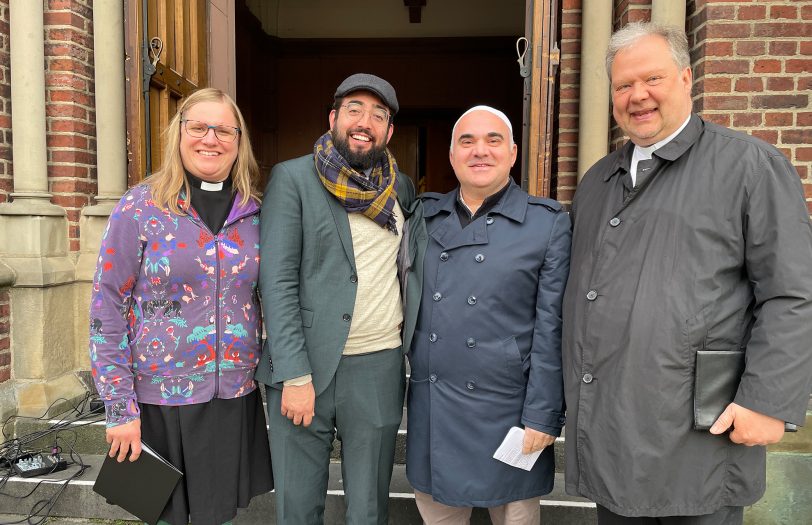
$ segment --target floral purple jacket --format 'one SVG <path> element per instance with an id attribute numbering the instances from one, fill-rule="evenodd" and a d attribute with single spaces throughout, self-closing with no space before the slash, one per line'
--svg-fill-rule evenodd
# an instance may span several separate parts
<path id="1" fill-rule="evenodd" d="M 261 315 L 256 293 L 259 267 L 259 206 L 252 200 L 242 207 L 238 193 L 224 227 L 214 236 L 192 208 L 187 216 L 158 208 L 152 200 L 149 185 L 141 184 L 127 191 L 113 212 L 103 237 L 93 285 L 90 312 L 90 357 L 96 386 L 105 404 L 108 426 L 123 424 L 139 417 L 138 403 L 174 406 L 205 402 L 215 398 L 236 398 L 250 393 L 255 387 L 253 375 L 261 353 Z"/>

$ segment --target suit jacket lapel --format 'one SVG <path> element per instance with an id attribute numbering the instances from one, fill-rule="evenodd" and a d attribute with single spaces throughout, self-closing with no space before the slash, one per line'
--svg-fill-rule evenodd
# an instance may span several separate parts
<path id="1" fill-rule="evenodd" d="M 348 219 L 348 215 L 346 211 L 337 199 L 332 195 L 322 186 L 322 189 L 333 217 L 337 230 L 340 241 L 349 260 L 354 270 L 355 268 L 355 263 L 351 232 Z"/>

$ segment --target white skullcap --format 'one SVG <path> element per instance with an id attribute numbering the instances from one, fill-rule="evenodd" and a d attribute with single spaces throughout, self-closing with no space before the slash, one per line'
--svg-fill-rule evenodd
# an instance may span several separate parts
<path id="1" fill-rule="evenodd" d="M 496 116 L 505 123 L 509 131 L 510 141 L 510 145 L 512 146 L 514 142 L 512 134 L 512 126 L 507 116 L 500 110 L 484 105 L 478 105 L 469 109 L 462 114 L 455 123 L 452 130 L 452 135 L 450 147 L 453 148 L 454 138 L 457 127 L 462 118 L 475 111 L 486 111 Z"/>

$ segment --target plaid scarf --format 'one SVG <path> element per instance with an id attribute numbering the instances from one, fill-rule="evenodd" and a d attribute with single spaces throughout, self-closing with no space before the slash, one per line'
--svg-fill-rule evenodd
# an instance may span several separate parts
<path id="1" fill-rule="evenodd" d="M 331 132 L 329 131 L 316 141 L 314 148 L 315 166 L 321 181 L 325 187 L 342 205 L 348 213 L 360 212 L 391 232 L 397 235 L 397 230 L 394 209 L 397 196 L 397 166 L 395 160 L 387 148 L 386 155 L 373 169 L 368 178 L 353 169 L 341 155 L 334 148 Z"/>

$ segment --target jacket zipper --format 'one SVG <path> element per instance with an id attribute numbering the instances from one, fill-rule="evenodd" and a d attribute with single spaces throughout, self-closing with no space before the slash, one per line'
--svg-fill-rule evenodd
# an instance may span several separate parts
<path id="1" fill-rule="evenodd" d="M 220 257 L 220 234 L 224 232 L 227 227 L 244 218 L 254 215 L 257 212 L 245 212 L 232 219 L 231 221 L 226 220 L 219 233 L 214 234 L 202 220 L 196 216 L 195 221 L 201 227 L 213 234 L 215 246 L 215 292 L 214 296 L 215 304 L 215 354 L 214 358 L 215 362 L 215 385 L 213 398 L 217 398 L 219 394 L 219 375 L 220 369 L 219 365 L 220 335 L 220 286 L 221 282 Z"/>
<path id="2" fill-rule="evenodd" d="M 215 293 L 214 297 L 216 302 L 215 309 L 215 383 L 214 398 L 217 398 L 219 393 L 219 374 L 220 326 L 220 272 L 220 252 L 219 233 L 214 237 L 215 247 Z"/>

